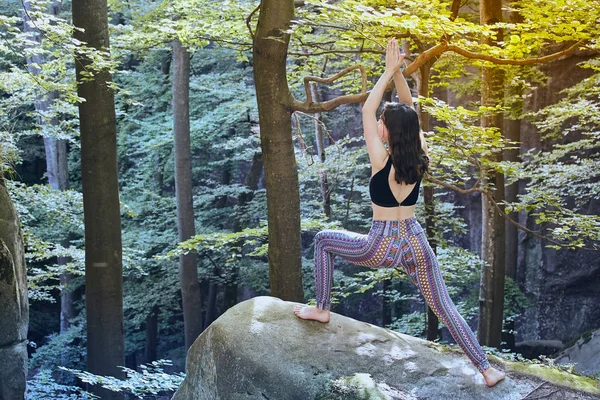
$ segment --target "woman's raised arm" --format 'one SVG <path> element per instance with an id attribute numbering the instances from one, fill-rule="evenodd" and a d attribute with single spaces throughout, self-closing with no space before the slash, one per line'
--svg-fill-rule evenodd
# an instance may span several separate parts
<path id="1" fill-rule="evenodd" d="M 371 163 L 374 168 L 380 169 L 381 165 L 387 156 L 387 151 L 382 143 L 382 138 L 379 137 L 377 124 L 376 113 L 382 99 L 386 86 L 389 81 L 399 69 L 405 56 L 400 54 L 397 41 L 392 38 L 388 43 L 386 51 L 386 67 L 384 72 L 370 93 L 362 108 L 363 114 L 363 123 L 364 135 Z"/>

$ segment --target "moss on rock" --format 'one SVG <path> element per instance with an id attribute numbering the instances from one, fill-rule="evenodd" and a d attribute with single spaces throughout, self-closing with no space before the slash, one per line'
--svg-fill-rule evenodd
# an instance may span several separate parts
<path id="1" fill-rule="evenodd" d="M 489 356 L 490 361 L 498 362 L 508 371 L 513 371 L 522 374 L 536 377 L 555 385 L 567 388 L 586 392 L 592 394 L 600 394 L 600 383 L 596 380 L 590 377 L 574 372 L 569 372 L 557 367 L 553 367 L 548 365 L 507 361 L 495 356 Z"/>

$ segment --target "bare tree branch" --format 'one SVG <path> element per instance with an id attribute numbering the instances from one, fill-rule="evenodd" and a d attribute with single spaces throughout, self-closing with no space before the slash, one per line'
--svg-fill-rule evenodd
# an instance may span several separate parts
<path id="1" fill-rule="evenodd" d="M 578 48 L 583 46 L 584 40 L 582 40 L 577 42 L 570 47 L 564 50 L 546 56 L 519 60 L 515 60 L 499 58 L 488 55 L 477 53 L 452 45 L 446 45 L 446 51 L 451 51 L 470 59 L 477 59 L 491 62 L 500 65 L 529 65 L 543 63 L 551 61 L 567 55 L 577 50 Z"/>
<path id="2" fill-rule="evenodd" d="M 499 58 L 483 54 L 473 52 L 445 42 L 438 44 L 423 52 L 402 72 L 405 77 L 409 76 L 416 72 L 420 67 L 434 58 L 440 56 L 443 52 L 451 51 L 471 59 L 477 59 L 491 62 L 500 65 L 529 65 L 548 62 L 569 54 L 573 52 L 583 45 L 584 41 L 579 41 L 567 49 L 546 56 L 521 60 L 515 60 Z M 292 97 L 290 104 L 293 111 L 302 111 L 306 113 L 316 113 L 329 111 L 341 105 L 345 104 L 360 103 L 365 101 L 369 92 L 363 92 L 359 94 L 341 96 L 327 101 L 314 103 L 308 100 L 310 95 L 307 95 L 307 101 L 301 102 Z M 389 82 L 386 91 L 392 90 L 393 86 L 393 82 Z M 351 67 L 356 69 L 356 66 Z"/>
<path id="3" fill-rule="evenodd" d="M 250 13 L 246 19 L 246 26 L 247 26 L 252 39 L 254 42 L 254 34 L 251 25 L 251 20 L 254 14 L 259 10 L 262 3 L 259 3 L 255 9 Z"/>
<path id="4" fill-rule="evenodd" d="M 451 6 L 451 12 L 450 21 L 454 21 L 456 18 L 458 14 L 461 4 L 461 0 L 453 0 Z"/>
<path id="5" fill-rule="evenodd" d="M 329 78 L 321 78 L 313 76 L 308 76 L 304 78 L 304 84 L 306 95 L 306 99 L 305 104 L 309 105 L 313 103 L 312 98 L 310 87 L 310 82 L 322 83 L 325 84 L 330 84 L 336 80 L 349 73 L 356 69 L 360 70 L 362 83 L 362 88 L 361 92 L 364 94 L 367 90 L 367 78 L 365 69 L 362 65 L 358 64 L 347 68 L 333 76 Z"/>
<path id="6" fill-rule="evenodd" d="M 499 215 L 504 218 L 519 229 L 520 229 L 540 239 L 544 240 L 561 247 L 565 247 L 568 245 L 549 238 L 528 228 L 509 217 L 500 207 L 493 197 L 493 195 L 485 190 L 480 188 L 477 183 L 471 189 L 464 189 L 452 184 L 447 183 L 427 174 L 426 179 L 431 182 L 452 190 L 462 194 L 468 194 L 476 192 L 486 196 L 491 201 Z M 600 249 L 583 247 L 579 250 L 600 251 Z"/>
<path id="7" fill-rule="evenodd" d="M 356 50 L 325 50 L 318 52 L 305 53 L 297 52 L 288 52 L 289 55 L 300 56 L 315 56 L 327 54 L 342 54 L 349 53 L 353 54 L 362 53 L 385 54 L 385 51 L 381 51 L 372 49 L 360 49 Z"/>

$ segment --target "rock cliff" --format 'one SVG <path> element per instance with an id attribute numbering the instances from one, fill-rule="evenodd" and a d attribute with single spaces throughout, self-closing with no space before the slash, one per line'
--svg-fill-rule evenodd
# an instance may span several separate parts
<path id="1" fill-rule="evenodd" d="M 27 370 L 27 357 L 26 342 L 28 327 L 28 305 L 26 271 L 22 236 L 17 215 L 0 175 L 0 400 L 16 400 L 24 398 Z"/>

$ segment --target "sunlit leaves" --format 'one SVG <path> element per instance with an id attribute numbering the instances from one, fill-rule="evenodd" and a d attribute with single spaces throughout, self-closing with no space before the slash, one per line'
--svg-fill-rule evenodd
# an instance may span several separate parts
<path id="1" fill-rule="evenodd" d="M 435 126 L 435 134 L 430 136 L 427 141 L 431 143 L 431 160 L 437 176 L 443 176 L 459 183 L 469 181 L 473 170 L 480 173 L 488 169 L 499 169 L 498 164 L 494 162 L 490 156 L 498 153 L 511 144 L 502 137 L 501 133 L 495 128 L 484 128 L 479 125 L 479 120 L 482 115 L 496 113 L 501 111 L 497 108 L 480 107 L 477 111 L 468 109 L 461 106 L 452 107 L 439 100 L 420 98 L 420 102 L 430 115 L 436 119 L 444 122 L 444 126 Z"/>

